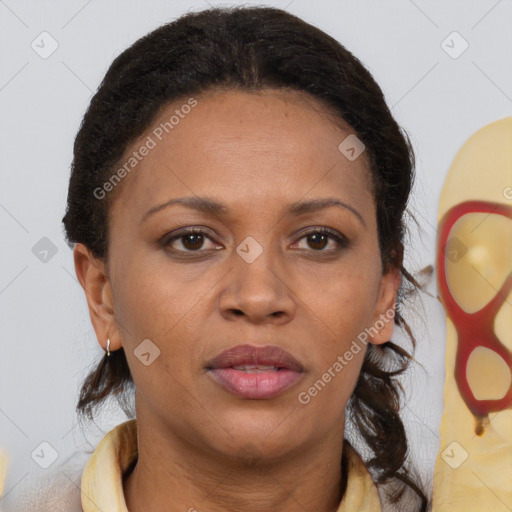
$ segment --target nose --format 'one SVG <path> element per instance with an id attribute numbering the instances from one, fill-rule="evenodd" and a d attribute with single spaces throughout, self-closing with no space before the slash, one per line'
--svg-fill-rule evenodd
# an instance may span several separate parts
<path id="1" fill-rule="evenodd" d="M 296 304 L 286 271 L 279 263 L 278 259 L 269 249 L 263 249 L 256 259 L 245 258 L 244 253 L 233 252 L 233 259 L 232 270 L 225 276 L 225 285 L 219 295 L 219 306 L 222 316 L 228 320 L 244 320 L 251 323 L 258 324 L 266 323 L 281 324 L 288 323 L 296 314 Z"/>

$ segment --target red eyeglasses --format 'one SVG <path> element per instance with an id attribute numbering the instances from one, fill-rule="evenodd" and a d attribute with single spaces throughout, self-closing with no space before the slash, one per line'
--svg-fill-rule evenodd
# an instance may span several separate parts
<path id="1" fill-rule="evenodd" d="M 512 269 L 508 274 L 500 289 L 484 307 L 473 313 L 468 313 L 462 309 L 450 292 L 446 277 L 446 259 L 450 257 L 450 234 L 456 222 L 465 215 L 471 213 L 483 213 L 501 215 L 512 220 L 512 207 L 500 204 L 481 201 L 467 201 L 452 207 L 442 218 L 439 225 L 437 252 L 438 283 L 440 296 L 447 314 L 451 318 L 458 335 L 458 342 L 455 367 L 455 377 L 460 394 L 471 412 L 477 417 L 485 417 L 491 412 L 501 411 L 512 406 L 512 380 L 504 396 L 498 399 L 477 399 L 472 391 L 467 378 L 467 368 L 470 355 L 478 347 L 483 347 L 492 351 L 500 357 L 507 364 L 512 377 L 512 354 L 500 341 L 494 333 L 494 321 L 497 314 L 512 289 Z"/>

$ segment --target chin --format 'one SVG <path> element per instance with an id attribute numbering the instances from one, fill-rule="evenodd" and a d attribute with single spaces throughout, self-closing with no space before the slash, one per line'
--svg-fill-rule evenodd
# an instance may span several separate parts
<path id="1" fill-rule="evenodd" d="M 252 445 L 256 446 L 265 457 L 277 457 L 295 448 L 303 442 L 307 442 L 307 433 L 305 429 L 306 425 L 304 421 L 298 422 L 298 418 L 285 409 L 275 409 L 274 411 L 263 413 L 259 411 L 240 411 L 232 413 L 229 412 L 219 420 L 230 437 L 228 450 L 236 452 L 245 447 Z M 310 430 L 314 431 L 313 424 Z"/>

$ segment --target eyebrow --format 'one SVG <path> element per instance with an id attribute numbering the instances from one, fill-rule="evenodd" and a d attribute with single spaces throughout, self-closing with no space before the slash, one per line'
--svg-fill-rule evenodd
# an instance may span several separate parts
<path id="1" fill-rule="evenodd" d="M 142 216 L 140 223 L 144 222 L 148 217 L 170 206 L 177 204 L 208 214 L 215 216 L 226 216 L 230 214 L 230 209 L 225 205 L 211 198 L 194 196 L 196 197 L 184 197 L 172 199 L 164 203 L 151 208 Z M 297 216 L 308 213 L 313 213 L 325 208 L 333 206 L 337 206 L 347 210 L 353 213 L 366 228 L 366 224 L 360 213 L 352 206 L 334 197 L 322 198 L 295 202 L 290 204 L 286 211 L 287 216 Z"/>

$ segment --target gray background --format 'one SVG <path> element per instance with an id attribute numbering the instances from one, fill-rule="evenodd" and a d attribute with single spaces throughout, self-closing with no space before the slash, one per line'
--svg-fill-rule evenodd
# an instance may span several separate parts
<path id="1" fill-rule="evenodd" d="M 82 289 L 76 280 L 71 251 L 64 242 L 61 220 L 64 213 L 73 140 L 90 98 L 114 57 L 143 34 L 185 12 L 238 2 L 195 1 L 29 1 L 0 0 L 0 134 L 1 154 L 0 223 L 2 236 L 0 276 L 1 347 L 0 368 L 0 444 L 12 455 L 2 501 L 6 510 L 32 478 L 58 472 L 78 449 L 94 447 L 107 431 L 127 417 L 114 406 L 106 409 L 95 425 L 81 432 L 74 410 L 81 381 L 104 353 L 95 339 Z M 383 90 L 396 119 L 411 136 L 417 156 L 417 180 L 411 210 L 421 223 L 421 231 L 412 225 L 406 263 L 412 271 L 434 263 L 438 200 L 445 176 L 458 149 L 479 127 L 512 114 L 512 70 L 509 63 L 512 50 L 512 1 L 434 1 L 416 0 L 378 1 L 278 0 L 262 2 L 240 2 L 281 7 L 322 29 L 340 41 L 368 67 Z M 430 293 L 411 306 L 409 319 L 418 338 L 417 358 L 425 369 L 416 368 L 406 379 L 408 394 L 405 417 L 412 440 L 413 459 L 429 483 L 439 445 L 438 431 L 443 402 L 445 320 L 433 281 L 429 288 Z M 445 52 L 441 43 L 455 30 L 470 44 L 467 50 L 455 59 Z M 42 469 L 30 455 L 45 441 L 56 451 L 57 460 L 47 469 Z M 45 49 L 51 48 L 49 36 L 38 36 L 45 30 L 59 43 L 56 52 L 44 59 L 31 46 L 46 37 Z M 35 255 L 32 248 L 47 236 L 56 254 Z M 453 52 L 459 50 L 461 42 L 455 40 Z M 87 459 L 77 459 L 79 468 Z"/>

